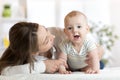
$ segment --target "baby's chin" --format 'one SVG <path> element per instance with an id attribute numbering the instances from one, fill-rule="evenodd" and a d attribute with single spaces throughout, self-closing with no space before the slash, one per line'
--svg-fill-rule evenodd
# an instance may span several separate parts
<path id="1" fill-rule="evenodd" d="M 73 39 L 72 42 L 74 43 L 78 43 L 78 44 L 82 42 L 82 40 L 80 39 Z"/>
<path id="2" fill-rule="evenodd" d="M 82 39 L 78 36 L 74 36 L 73 39 L 75 41 L 80 41 Z"/>

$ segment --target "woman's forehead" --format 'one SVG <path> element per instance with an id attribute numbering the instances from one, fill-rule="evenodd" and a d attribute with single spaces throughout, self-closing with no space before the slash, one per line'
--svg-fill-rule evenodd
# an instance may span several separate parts
<path id="1" fill-rule="evenodd" d="M 40 25 L 39 24 L 38 31 L 39 33 L 43 33 L 46 32 L 46 28 L 44 26 Z"/>
<path id="2" fill-rule="evenodd" d="M 39 26 L 37 34 L 38 36 L 38 37 L 39 40 L 42 44 L 47 36 L 47 31 L 45 27 L 43 26 Z"/>

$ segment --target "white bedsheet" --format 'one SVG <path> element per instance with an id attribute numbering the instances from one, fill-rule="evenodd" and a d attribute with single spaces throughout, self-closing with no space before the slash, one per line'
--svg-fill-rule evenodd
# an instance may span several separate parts
<path id="1" fill-rule="evenodd" d="M 57 74 L 59 73 L 53 74 L 18 74 L 11 76 L 0 76 L 0 80 L 120 80 L 120 67 L 115 67 L 117 68 L 107 68 L 103 70 L 100 71 L 100 74 L 85 74 L 82 72 L 75 72 L 71 74 Z"/>

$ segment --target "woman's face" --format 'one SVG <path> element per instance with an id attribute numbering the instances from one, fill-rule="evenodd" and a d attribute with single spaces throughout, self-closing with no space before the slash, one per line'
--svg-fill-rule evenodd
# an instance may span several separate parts
<path id="1" fill-rule="evenodd" d="M 39 53 L 43 53 L 48 51 L 53 45 L 54 44 L 54 40 L 55 36 L 50 33 L 47 29 L 47 27 L 46 29 L 43 25 L 42 27 L 40 24 L 37 32 L 38 38 L 38 42 L 39 46 L 38 44 L 39 48 Z"/>

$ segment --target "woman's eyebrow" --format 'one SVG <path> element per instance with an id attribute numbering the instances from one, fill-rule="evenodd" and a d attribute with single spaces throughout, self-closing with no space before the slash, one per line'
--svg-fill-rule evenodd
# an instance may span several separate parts
<path id="1" fill-rule="evenodd" d="M 48 31 L 47 27 L 46 29 L 45 27 L 46 31 Z"/>
<path id="2" fill-rule="evenodd" d="M 44 27 L 47 32 L 48 30 L 45 26 L 41 26 Z"/>

